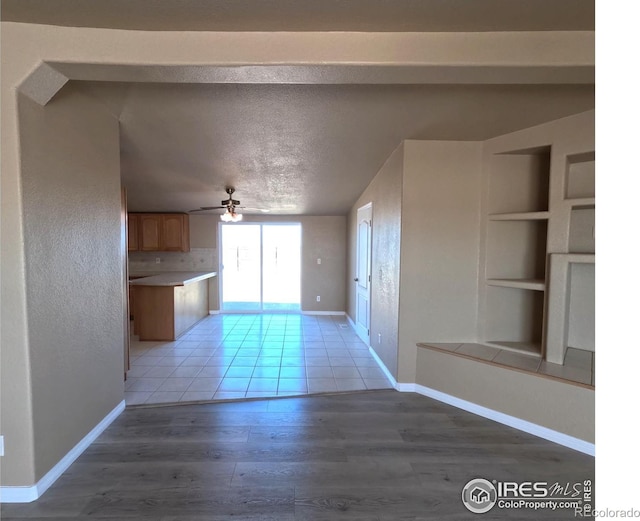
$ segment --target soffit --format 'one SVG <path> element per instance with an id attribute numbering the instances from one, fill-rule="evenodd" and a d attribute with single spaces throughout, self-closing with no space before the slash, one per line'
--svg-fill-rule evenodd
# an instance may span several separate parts
<path id="1" fill-rule="evenodd" d="M 523 31 L 595 30 L 595 2 L 587 0 L 327 0 L 46 0 L 3 0 L 1 4 L 1 16 L 4 21 L 67 26 L 164 31 L 351 31 L 384 32 Z"/>

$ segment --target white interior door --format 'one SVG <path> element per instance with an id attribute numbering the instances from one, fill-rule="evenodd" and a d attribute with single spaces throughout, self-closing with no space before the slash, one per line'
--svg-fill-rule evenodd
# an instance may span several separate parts
<path id="1" fill-rule="evenodd" d="M 356 250 L 357 254 L 356 265 L 356 275 L 354 281 L 356 285 L 356 316 L 355 324 L 357 333 L 366 344 L 370 346 L 370 309 L 371 287 L 371 252 L 372 218 L 372 202 L 358 209 L 357 214 L 357 241 Z"/>

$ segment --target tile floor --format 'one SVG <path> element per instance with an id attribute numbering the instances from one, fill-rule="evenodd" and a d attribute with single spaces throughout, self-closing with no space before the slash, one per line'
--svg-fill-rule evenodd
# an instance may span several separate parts
<path id="1" fill-rule="evenodd" d="M 354 332 L 344 316 L 313 316 L 297 314 L 223 314 L 208 316 L 175 342 L 155 342 L 132 340 L 130 357 L 131 366 L 125 386 L 125 398 L 127 405 L 290 395 L 299 395 L 326 392 L 393 388 L 365 345 Z"/>

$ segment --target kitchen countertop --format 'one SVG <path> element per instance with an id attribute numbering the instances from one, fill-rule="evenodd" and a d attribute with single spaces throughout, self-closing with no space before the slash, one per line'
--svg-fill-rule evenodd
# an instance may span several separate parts
<path id="1" fill-rule="evenodd" d="M 207 279 L 216 276 L 218 272 L 213 272 L 168 272 L 146 276 L 140 273 L 130 274 L 130 277 L 140 277 L 129 281 L 129 285 L 146 286 L 182 286 Z"/>

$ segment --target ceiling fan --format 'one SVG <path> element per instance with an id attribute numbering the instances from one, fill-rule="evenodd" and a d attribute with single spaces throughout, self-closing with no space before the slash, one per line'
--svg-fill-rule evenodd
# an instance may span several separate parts
<path id="1" fill-rule="evenodd" d="M 236 209 L 254 210 L 269 213 L 268 209 L 251 208 L 240 206 L 240 201 L 232 198 L 235 191 L 234 187 L 227 187 L 225 191 L 229 195 L 228 199 L 221 201 L 221 206 L 213 206 L 201 207 L 190 211 L 188 213 L 221 209 L 225 209 L 225 212 L 221 216 L 221 220 L 228 222 L 237 222 L 242 220 L 242 214 L 236 212 Z"/>

